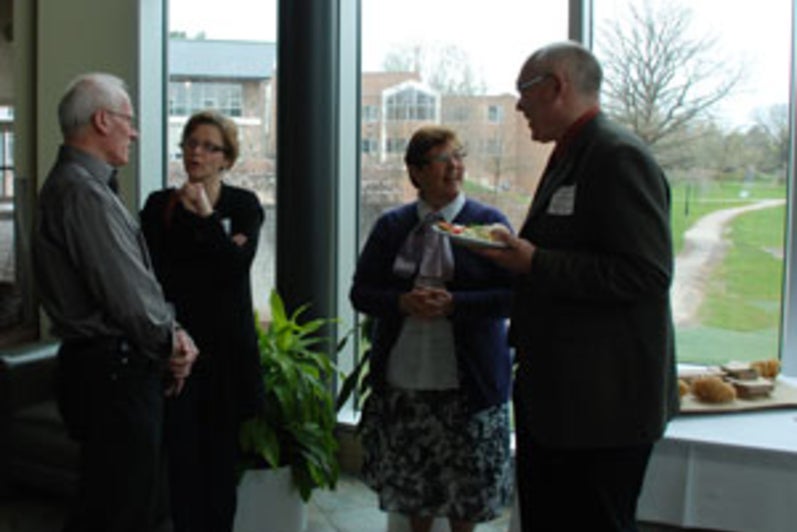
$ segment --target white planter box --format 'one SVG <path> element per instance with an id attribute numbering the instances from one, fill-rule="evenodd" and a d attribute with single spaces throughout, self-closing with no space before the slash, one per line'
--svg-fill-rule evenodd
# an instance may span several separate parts
<path id="1" fill-rule="evenodd" d="M 234 532 L 303 532 L 307 525 L 307 506 L 293 485 L 289 468 L 286 467 L 274 470 L 250 470 L 245 473 L 238 487 L 238 499 L 234 527 Z"/>

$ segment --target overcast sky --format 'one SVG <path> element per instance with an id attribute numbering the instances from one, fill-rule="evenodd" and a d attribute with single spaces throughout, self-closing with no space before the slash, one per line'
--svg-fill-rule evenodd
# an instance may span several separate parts
<path id="1" fill-rule="evenodd" d="M 521 0 L 492 0 L 476 3 L 447 0 L 362 0 L 362 63 L 365 70 L 380 70 L 383 58 L 390 49 L 410 44 L 433 45 L 455 44 L 469 54 L 474 71 L 484 79 L 490 93 L 512 92 L 519 67 L 527 55 L 540 45 L 566 37 L 566 1 L 552 0 L 546 8 L 541 1 Z M 694 11 L 693 28 L 709 27 L 728 59 L 744 61 L 748 65 L 747 82 L 727 106 L 735 124 L 746 122 L 755 106 L 786 102 L 788 97 L 791 8 L 791 0 L 689 0 L 684 3 Z M 208 38 L 275 41 L 276 37 L 276 0 L 224 0 L 222 10 L 216 0 L 170 0 L 170 29 L 186 31 L 190 37 L 203 30 Z M 623 16 L 625 0 L 596 0 L 596 19 Z"/>

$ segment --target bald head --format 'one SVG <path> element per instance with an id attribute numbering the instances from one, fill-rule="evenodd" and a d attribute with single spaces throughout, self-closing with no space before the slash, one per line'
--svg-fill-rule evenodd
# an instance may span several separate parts
<path id="1" fill-rule="evenodd" d="M 566 41 L 551 44 L 537 50 L 526 60 L 523 70 L 530 70 L 538 72 L 555 72 L 568 78 L 574 91 L 586 99 L 598 100 L 603 75 L 601 66 L 592 52 L 576 42 Z"/>
<path id="2" fill-rule="evenodd" d="M 523 65 L 516 80 L 519 96 L 516 107 L 525 117 L 531 130 L 533 139 L 541 142 L 560 141 L 570 126 L 586 113 L 599 108 L 599 95 L 602 78 L 602 70 L 595 56 L 587 49 L 575 42 L 558 42 L 544 46 L 530 55 Z"/>

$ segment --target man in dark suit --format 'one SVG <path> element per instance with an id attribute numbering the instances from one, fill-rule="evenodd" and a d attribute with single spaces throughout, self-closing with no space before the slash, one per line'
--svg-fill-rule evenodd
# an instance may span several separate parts
<path id="1" fill-rule="evenodd" d="M 568 42 L 549 45 L 532 54 L 524 64 L 517 79 L 518 109 L 526 117 L 534 140 L 556 144 L 519 236 L 503 235 L 509 249 L 481 252 L 518 274 L 510 335 L 518 360 L 514 396 L 517 443 L 517 464 L 522 530 L 547 531 L 559 530 L 634 531 L 637 501 L 653 444 L 661 437 L 678 404 L 669 291 L 673 273 L 669 186 L 663 173 L 641 140 L 609 121 L 600 110 L 598 97 L 603 73 L 595 57 L 579 44 Z"/>

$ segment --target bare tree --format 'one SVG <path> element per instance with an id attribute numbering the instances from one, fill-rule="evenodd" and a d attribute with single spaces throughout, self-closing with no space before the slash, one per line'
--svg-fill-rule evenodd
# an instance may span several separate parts
<path id="1" fill-rule="evenodd" d="M 693 162 L 688 168 L 688 174 L 693 177 L 698 176 L 711 180 L 722 179 L 742 179 L 746 169 L 757 157 L 758 149 L 755 143 L 750 142 L 750 138 L 741 131 L 735 131 L 727 132 L 714 123 L 701 123 L 692 133 L 690 142 L 684 144 L 682 149 L 690 153 Z"/>
<path id="2" fill-rule="evenodd" d="M 784 103 L 773 105 L 757 111 L 755 115 L 755 123 L 754 130 L 758 131 L 766 140 L 767 145 L 764 150 L 764 159 L 758 163 L 763 170 L 780 172 L 785 170 L 788 163 L 790 144 L 789 120 L 788 105 Z"/>
<path id="3" fill-rule="evenodd" d="M 388 53 L 383 61 L 383 67 L 385 71 L 409 71 L 418 72 L 423 80 L 442 94 L 451 95 L 480 95 L 486 93 L 486 85 L 482 77 L 477 74 L 473 64 L 467 52 L 455 45 L 431 46 L 425 46 L 414 44 L 395 49 Z"/>
<path id="4" fill-rule="evenodd" d="M 421 56 L 422 52 L 422 47 L 418 44 L 410 46 L 406 46 L 399 48 L 395 48 L 386 54 L 382 62 L 383 70 L 389 72 L 420 72 L 422 60 Z"/>
<path id="5" fill-rule="evenodd" d="M 692 12 L 685 7 L 670 3 L 655 9 L 647 1 L 640 7 L 629 2 L 627 17 L 609 23 L 600 42 L 601 46 L 598 51 L 605 69 L 604 107 L 611 116 L 628 126 L 652 147 L 662 159 L 662 164 L 679 164 L 674 158 L 673 142 L 681 144 L 698 121 L 710 117 L 710 111 L 719 102 L 729 95 L 742 77 L 742 65 L 733 70 L 728 65 L 739 64 L 720 60 L 715 54 L 716 40 L 709 36 L 695 38 L 690 36 Z"/>

